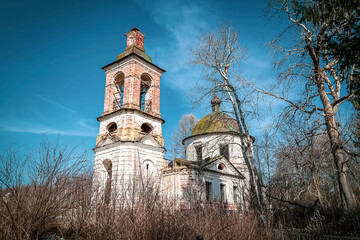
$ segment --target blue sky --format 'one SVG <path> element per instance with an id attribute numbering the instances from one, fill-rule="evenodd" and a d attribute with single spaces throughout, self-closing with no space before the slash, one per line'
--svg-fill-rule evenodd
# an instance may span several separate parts
<path id="1" fill-rule="evenodd" d="M 265 43 L 271 40 L 281 32 L 281 24 L 264 16 L 264 9 L 267 4 L 263 1 L 145 1 L 140 0 L 130 1 L 72 1 L 20 0 L 18 1 L 2 1 L 0 11 L 0 115 L 0 150 L 2 151 L 12 144 L 17 144 L 29 149 L 37 146 L 43 134 L 47 134 L 48 138 L 54 139 L 60 136 L 60 141 L 72 145 L 81 144 L 89 150 L 94 147 L 99 125 L 96 119 L 103 111 L 105 75 L 101 67 L 115 60 L 118 54 L 124 51 L 126 44 L 125 33 L 136 25 L 145 35 L 145 48 L 155 64 L 167 71 L 161 79 L 161 113 L 166 122 L 163 126 L 163 133 L 167 146 L 170 142 L 171 132 L 175 129 L 183 114 L 194 112 L 199 119 L 210 111 L 210 103 L 204 102 L 199 109 L 192 109 L 190 89 L 202 77 L 201 70 L 187 64 L 189 58 L 188 49 L 196 43 L 202 31 L 213 29 L 222 22 L 229 20 L 240 33 L 240 43 L 247 48 L 247 58 L 242 67 L 244 76 L 254 80 L 267 82 L 273 78 L 273 70 Z M 259 123 L 253 122 L 253 131 L 258 131 L 255 126 Z"/>

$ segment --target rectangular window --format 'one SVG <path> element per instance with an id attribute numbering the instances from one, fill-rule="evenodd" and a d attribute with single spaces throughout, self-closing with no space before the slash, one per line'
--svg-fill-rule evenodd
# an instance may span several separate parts
<path id="1" fill-rule="evenodd" d="M 206 196 L 206 200 L 209 201 L 210 201 L 211 197 L 211 184 L 212 186 L 211 182 L 205 182 L 205 186 L 206 190 L 205 188 Z"/>
<path id="2" fill-rule="evenodd" d="M 200 161 L 202 160 L 202 146 L 200 145 L 195 147 L 196 150 L 197 160 Z"/>
<path id="3" fill-rule="evenodd" d="M 225 157 L 225 158 L 229 160 L 229 145 L 227 144 L 221 144 L 220 147 L 220 154 Z"/>
<path id="4" fill-rule="evenodd" d="M 233 197 L 234 203 L 238 202 L 238 191 L 237 186 L 234 186 L 233 189 Z"/>
<path id="5" fill-rule="evenodd" d="M 220 200 L 221 202 L 225 202 L 226 201 L 225 188 L 225 184 L 220 184 L 220 193 L 221 199 Z"/>

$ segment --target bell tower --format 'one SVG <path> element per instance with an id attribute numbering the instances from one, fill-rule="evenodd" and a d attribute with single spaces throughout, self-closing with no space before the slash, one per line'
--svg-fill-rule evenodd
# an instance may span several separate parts
<path id="1" fill-rule="evenodd" d="M 164 159 L 164 140 L 162 136 L 162 125 L 165 121 L 161 118 L 160 109 L 160 78 L 165 71 L 154 64 L 150 56 L 145 53 L 144 42 L 145 35 L 135 27 L 125 34 L 127 38 L 125 51 L 119 55 L 115 61 L 103 67 L 106 75 L 105 88 L 104 113 L 96 119 L 100 122 L 99 134 L 96 140 L 94 169 L 94 183 L 107 192 L 113 193 L 115 188 L 120 195 L 127 185 L 134 184 L 138 179 L 156 182 L 160 176 L 161 168 L 167 163 Z"/>

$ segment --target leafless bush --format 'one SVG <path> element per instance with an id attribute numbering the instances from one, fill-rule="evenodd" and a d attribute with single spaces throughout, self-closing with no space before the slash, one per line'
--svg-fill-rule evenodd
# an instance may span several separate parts
<path id="1" fill-rule="evenodd" d="M 115 205 L 99 206 L 92 215 L 87 215 L 86 219 L 82 219 L 81 231 L 78 231 L 80 224 L 74 225 L 74 230 L 71 235 L 65 237 L 72 239 L 195 239 L 198 237 L 205 239 L 276 239 L 277 236 L 271 234 L 269 230 L 262 227 L 259 223 L 259 219 L 253 214 L 243 214 L 233 211 L 226 211 L 219 204 L 195 205 L 189 209 L 178 209 L 174 210 L 168 205 L 160 203 L 155 203 L 150 205 L 139 202 L 130 208 L 126 209 L 117 209 Z"/>
<path id="2" fill-rule="evenodd" d="M 314 130 L 312 125 L 309 126 L 301 121 L 291 121 L 288 125 L 278 129 L 281 136 L 276 142 L 276 146 L 274 149 L 274 159 L 276 163 L 275 167 L 267 187 L 267 195 L 270 199 L 271 204 L 275 217 L 275 222 L 281 222 L 284 228 L 292 231 L 294 230 L 314 234 L 328 234 L 358 236 L 360 232 L 359 209 L 354 210 L 354 213 L 348 213 L 343 211 L 341 207 L 340 194 L 336 173 L 334 173 L 335 167 L 332 161 L 331 146 L 328 136 L 321 130 Z M 353 175 L 348 178 L 352 188 L 356 189 L 358 185 L 357 177 L 359 173 L 358 169 L 355 165 L 350 171 Z M 349 149 L 352 147 L 346 144 L 343 149 Z M 349 160 L 350 154 L 344 156 Z"/>
<path id="3" fill-rule="evenodd" d="M 110 203 L 105 202 L 104 193 L 95 190 L 92 184 L 92 174 L 88 171 L 84 171 L 86 155 L 78 153 L 76 148 L 70 150 L 66 147 L 51 143 L 45 138 L 38 151 L 28 154 L 23 154 L 17 149 L 12 148 L 1 155 L 0 180 L 1 187 L 0 218 L 0 239 L 97 239 L 194 239 L 198 237 L 205 239 L 271 239 L 277 237 L 270 233 L 270 228 L 264 228 L 255 214 L 225 210 L 220 204 L 195 202 L 191 207 L 184 209 L 178 208 L 161 195 L 160 189 L 157 185 L 149 183 L 139 176 L 126 188 L 112 190 Z"/>
<path id="4" fill-rule="evenodd" d="M 205 239 L 276 239 L 277 236 L 271 233 L 270 226 L 264 227 L 256 214 L 233 211 L 226 210 L 223 205 L 215 202 L 202 202 L 198 199 L 191 201 L 192 204 L 180 209 L 179 205 L 169 201 L 161 191 L 157 185 L 152 183 L 144 183 L 139 175 L 128 187 L 122 186 L 121 190 L 112 192 L 112 199 L 109 204 L 105 204 L 104 197 L 104 193 L 98 192 L 96 195 L 94 192 L 84 190 L 85 198 L 84 204 L 68 214 L 66 218 L 68 221 L 67 228 L 62 231 L 64 239 L 196 239 L 197 237 Z"/>
<path id="5" fill-rule="evenodd" d="M 28 154 L 22 154 L 18 148 L 14 147 L 10 148 L 0 156 L 0 186 L 1 190 L 0 195 L 0 239 L 39 239 L 57 232 L 57 227 L 62 221 L 62 217 L 67 210 L 72 208 L 75 198 L 72 197 L 75 193 L 76 188 L 71 187 L 77 180 L 78 175 L 83 173 L 86 165 L 86 153 L 79 154 L 77 148 L 70 149 L 57 143 L 51 143 L 48 139 L 44 138 L 38 150 Z"/>

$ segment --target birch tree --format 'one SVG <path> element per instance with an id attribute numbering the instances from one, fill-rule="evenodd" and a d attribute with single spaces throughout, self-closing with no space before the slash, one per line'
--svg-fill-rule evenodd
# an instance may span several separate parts
<path id="1" fill-rule="evenodd" d="M 212 87 L 208 90 L 202 91 L 200 98 L 210 95 L 212 95 L 216 92 L 225 97 L 231 104 L 231 109 L 239 128 L 240 134 L 244 140 L 241 148 L 245 163 L 249 173 L 250 197 L 252 206 L 264 210 L 264 200 L 261 179 L 254 163 L 254 158 L 252 148 L 252 138 L 249 132 L 243 105 L 245 99 L 240 93 L 239 83 L 238 79 L 239 75 L 235 73 L 238 66 L 243 60 L 245 55 L 245 50 L 238 42 L 239 34 L 230 24 L 219 25 L 216 30 L 202 34 L 199 43 L 191 49 L 191 64 L 197 65 L 201 66 L 206 73 L 206 84 Z"/>

